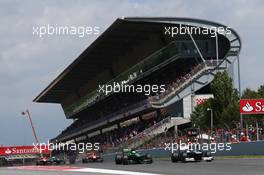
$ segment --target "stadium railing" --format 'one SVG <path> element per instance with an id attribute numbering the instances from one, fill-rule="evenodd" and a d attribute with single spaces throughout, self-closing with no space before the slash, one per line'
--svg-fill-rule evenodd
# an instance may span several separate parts
<path id="1" fill-rule="evenodd" d="M 156 131 L 163 128 L 164 125 L 171 123 L 171 118 L 170 116 L 156 123 L 150 127 L 146 129 L 130 139 L 125 142 L 118 147 L 123 148 L 127 147 L 132 148 L 136 148 L 143 144 L 147 141 L 159 134 L 160 134 L 160 132 L 158 133 L 154 132 Z M 162 132 L 161 133 L 165 131 L 163 129 Z"/>
<path id="2" fill-rule="evenodd" d="M 137 108 L 148 108 L 150 104 L 149 104 L 148 100 L 144 100 L 134 104 L 133 104 L 115 112 L 108 115 L 102 117 L 92 122 L 88 122 L 76 128 L 69 130 L 65 129 L 67 130 L 65 131 L 56 138 L 52 139 L 53 140 L 63 140 L 67 138 L 72 134 L 79 135 L 77 134 L 81 134 L 95 128 L 97 126 L 99 126 L 105 124 L 105 122 L 113 122 L 116 118 L 116 120 L 121 119 L 121 118 L 126 116 L 127 115 L 131 115 L 137 112 L 138 112 Z"/>
<path id="3" fill-rule="evenodd" d="M 212 69 L 217 65 L 219 61 L 215 60 L 208 60 L 196 66 L 189 72 L 185 75 L 179 79 L 174 83 L 168 88 L 167 88 L 165 92 L 149 98 L 151 104 L 155 105 L 159 105 L 169 100 L 175 96 L 176 94 L 187 86 L 195 79 L 204 73 L 205 73 L 209 70 Z"/>

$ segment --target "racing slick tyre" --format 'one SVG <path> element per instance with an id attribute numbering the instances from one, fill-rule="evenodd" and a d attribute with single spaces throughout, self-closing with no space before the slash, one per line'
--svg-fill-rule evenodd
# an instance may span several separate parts
<path id="1" fill-rule="evenodd" d="M 204 157 L 211 157 L 212 156 L 211 152 L 207 151 L 206 150 L 203 154 Z"/>
<path id="2" fill-rule="evenodd" d="M 122 164 L 122 155 L 116 155 L 115 159 L 115 163 L 118 164 Z"/>
<path id="3" fill-rule="evenodd" d="M 123 165 L 128 165 L 128 156 L 124 155 L 126 156 L 123 156 L 122 161 Z"/>
<path id="4" fill-rule="evenodd" d="M 171 161 L 174 162 L 178 162 L 179 160 L 179 153 L 177 152 L 173 152 L 175 153 L 172 153 L 171 157 Z"/>
<path id="5" fill-rule="evenodd" d="M 186 152 L 182 152 L 181 155 L 181 160 L 184 164 L 186 161 L 187 156 L 188 157 Z"/>
<path id="6" fill-rule="evenodd" d="M 148 164 L 152 164 L 153 162 L 152 156 L 150 154 L 146 154 L 145 159 L 146 157 L 146 163 Z"/>
<path id="7" fill-rule="evenodd" d="M 152 156 L 150 154 L 146 154 L 146 159 L 152 159 Z"/>
<path id="8" fill-rule="evenodd" d="M 203 157 L 212 157 L 212 155 L 210 151 L 204 151 L 203 153 Z M 210 162 L 214 159 L 209 159 L 205 161 Z"/>

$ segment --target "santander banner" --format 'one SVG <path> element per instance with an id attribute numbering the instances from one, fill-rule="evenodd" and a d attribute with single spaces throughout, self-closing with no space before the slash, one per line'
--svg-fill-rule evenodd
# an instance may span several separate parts
<path id="1" fill-rule="evenodd" d="M 243 114 L 264 114 L 264 99 L 241 99 L 240 102 L 240 113 Z"/>
<path id="2" fill-rule="evenodd" d="M 27 154 L 39 154 L 40 152 L 39 145 L 38 147 L 30 146 L 12 146 L 8 147 L 0 147 L 0 156 L 16 155 Z M 44 148 L 41 149 L 43 154 L 49 154 L 50 152 L 51 151 L 47 148 L 42 147 Z"/>

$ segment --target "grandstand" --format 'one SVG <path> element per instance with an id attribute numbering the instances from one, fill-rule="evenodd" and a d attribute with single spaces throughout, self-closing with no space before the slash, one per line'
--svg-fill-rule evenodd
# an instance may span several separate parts
<path id="1" fill-rule="evenodd" d="M 106 148 L 131 147 L 136 148 L 170 129 L 177 131 L 178 127 L 189 122 L 190 115 L 195 106 L 208 98 L 212 97 L 209 86 L 216 72 L 226 70 L 233 76 L 232 70 L 241 48 L 241 42 L 237 33 L 232 28 L 213 22 L 204 20 L 187 18 L 119 18 L 103 33 L 72 63 L 33 100 L 42 103 L 60 103 L 68 119 L 75 121 L 56 137 L 51 142 L 100 142 L 102 147 Z M 147 95 L 143 92 L 113 92 L 106 95 L 99 90 L 99 85 L 112 85 L 116 82 L 129 85 L 165 85 L 165 91 L 152 93 Z M 196 27 L 195 32 L 180 33 L 172 30 L 168 33 L 167 29 L 178 29 L 182 27 Z M 208 29 L 209 32 L 200 33 L 196 31 Z M 222 28 L 221 32 L 215 29 Z M 216 36 L 212 36 L 215 31 Z"/>

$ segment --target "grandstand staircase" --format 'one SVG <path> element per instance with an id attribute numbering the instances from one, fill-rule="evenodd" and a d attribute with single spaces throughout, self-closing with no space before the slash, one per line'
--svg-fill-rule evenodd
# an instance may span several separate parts
<path id="1" fill-rule="evenodd" d="M 212 62 L 208 61 L 204 62 L 204 67 L 202 68 L 190 77 L 190 78 L 183 82 L 176 88 L 168 94 L 167 95 L 149 102 L 153 108 L 162 108 L 167 107 L 171 105 L 198 90 L 212 82 L 216 73 L 220 71 L 223 71 L 233 64 L 233 63 L 237 58 L 238 51 L 234 51 L 234 49 L 237 49 L 237 46 L 233 46 L 235 47 L 231 47 L 229 51 L 226 55 L 223 60 L 220 60 Z"/>
<path id="2" fill-rule="evenodd" d="M 170 117 L 166 118 L 157 123 L 143 131 L 132 138 L 126 141 L 121 147 L 124 148 L 137 148 L 149 141 L 160 134 L 161 134 L 168 131 L 167 130 L 175 126 L 178 126 L 187 123 L 191 122 L 190 121 L 188 118 L 176 117 Z"/>

